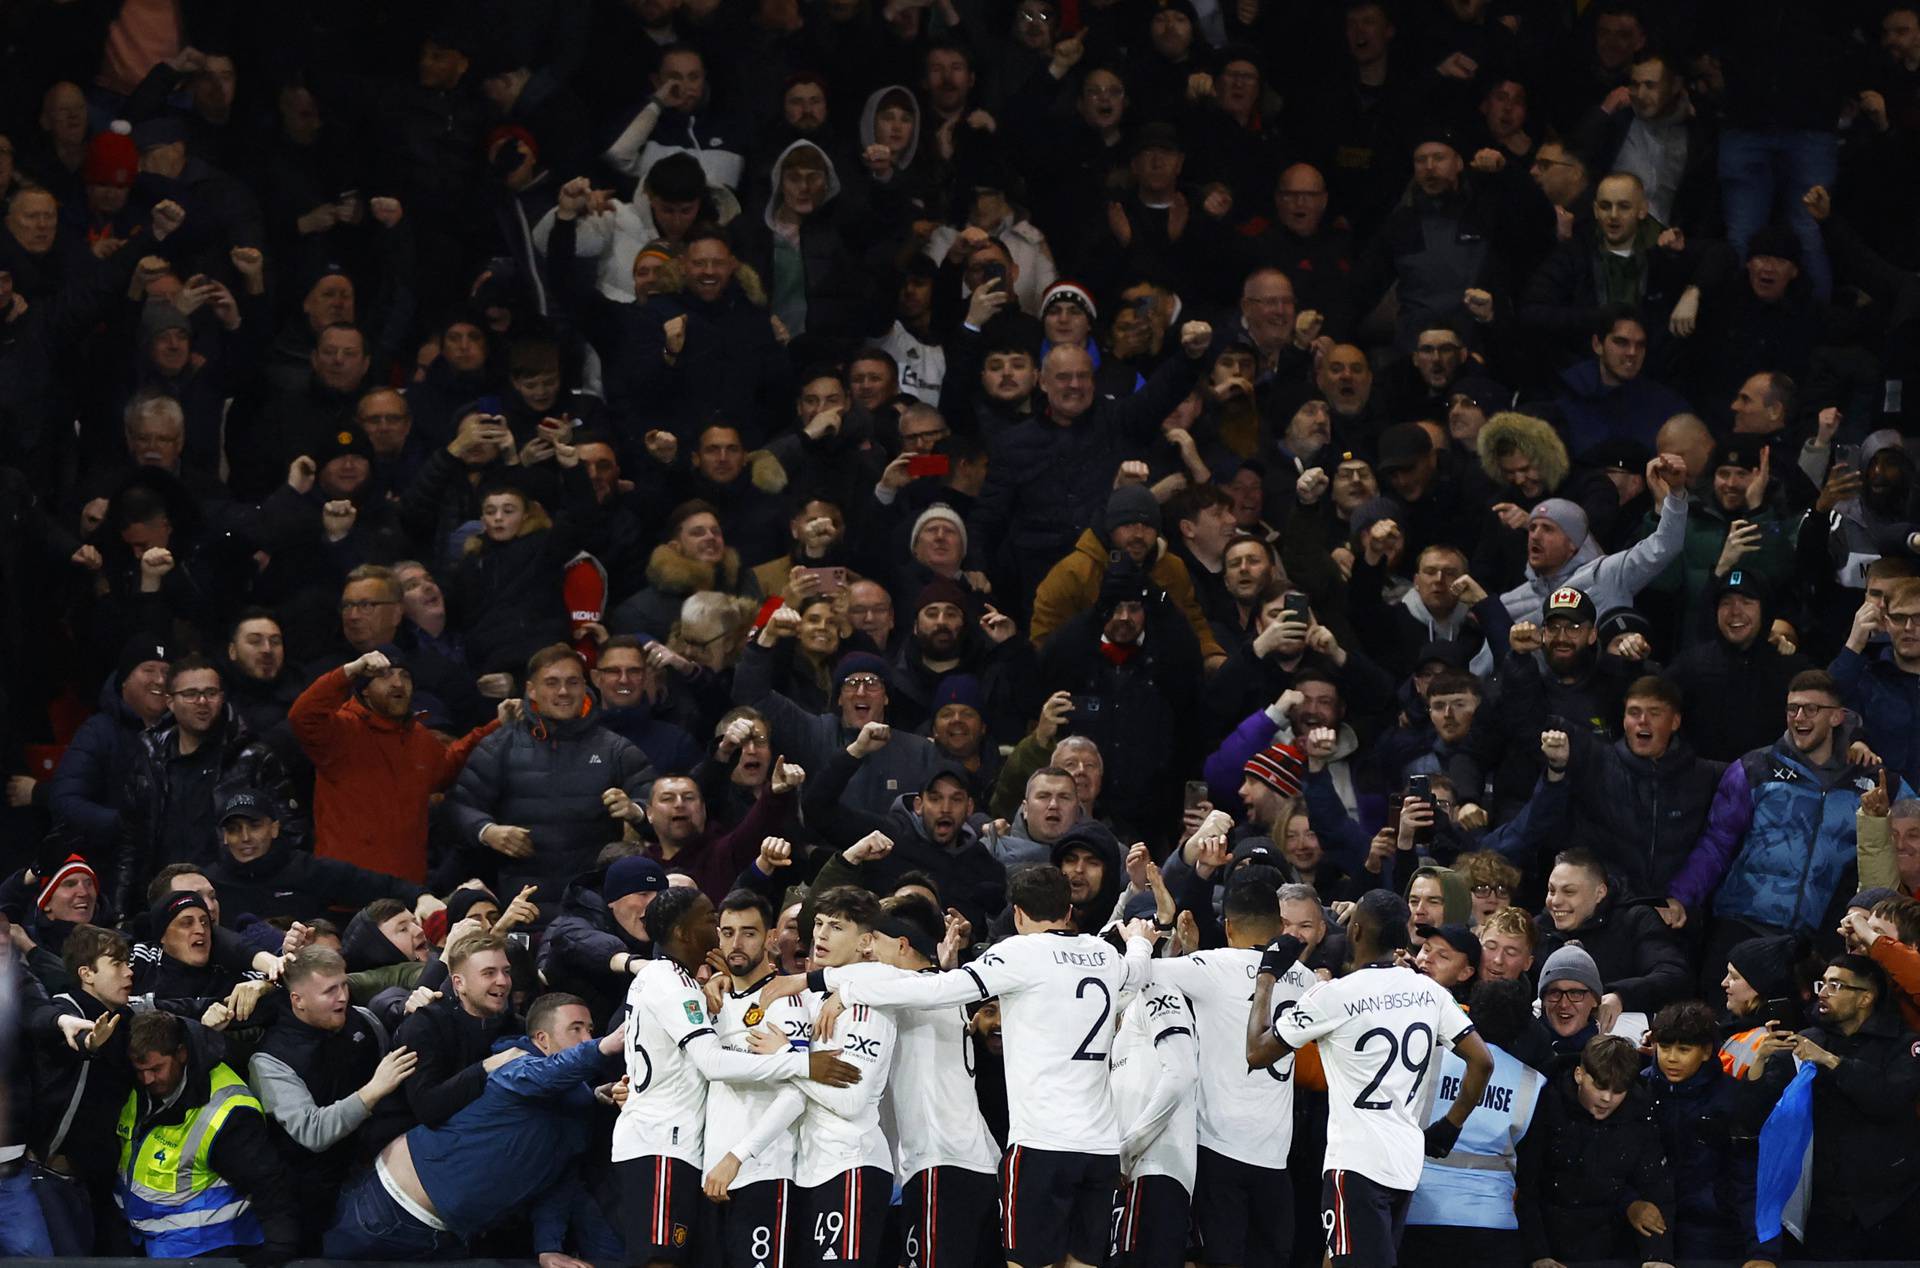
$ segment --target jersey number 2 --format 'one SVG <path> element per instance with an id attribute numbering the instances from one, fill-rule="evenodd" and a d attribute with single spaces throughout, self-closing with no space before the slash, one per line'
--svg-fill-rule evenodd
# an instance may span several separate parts
<path id="1" fill-rule="evenodd" d="M 1112 1003 L 1110 991 L 1104 981 L 1096 977 L 1089 976 L 1080 980 L 1075 993 L 1075 999 L 1084 998 L 1089 987 L 1097 989 L 1101 998 L 1101 1008 L 1100 1015 L 1073 1055 L 1073 1060 L 1106 1061 L 1108 1054 L 1103 1051 L 1091 1051 L 1090 1046 L 1101 1037 L 1110 1016 Z"/>
<path id="2" fill-rule="evenodd" d="M 1391 1071 L 1396 1059 L 1414 1075 L 1406 1101 L 1411 1104 L 1433 1055 L 1434 1042 L 1432 1029 L 1426 1022 L 1415 1022 L 1398 1039 L 1387 1028 L 1376 1028 L 1365 1033 L 1356 1044 L 1356 1052 L 1366 1050 L 1376 1037 L 1386 1040 L 1386 1054 L 1372 1079 L 1360 1092 L 1353 1103 L 1355 1108 L 1366 1110 L 1387 1110 L 1393 1107 L 1390 1099 L 1371 1099 Z M 1412 1040 L 1417 1033 L 1425 1037 L 1424 1050 L 1417 1062 L 1411 1058 Z"/>

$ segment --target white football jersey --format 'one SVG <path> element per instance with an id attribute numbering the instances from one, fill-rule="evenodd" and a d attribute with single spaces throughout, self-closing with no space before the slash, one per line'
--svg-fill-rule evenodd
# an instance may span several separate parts
<path id="1" fill-rule="evenodd" d="M 1440 1050 L 1472 1030 L 1472 1022 L 1444 988 L 1411 969 L 1382 962 L 1313 986 L 1273 1022 L 1273 1034 L 1295 1048 L 1316 1040 L 1327 1081 L 1330 1111 L 1325 1166 L 1327 1170 L 1353 1170 L 1389 1188 L 1411 1192 L 1419 1183 L 1424 1159 L 1424 1132 L 1439 1076 Z"/>
<path id="2" fill-rule="evenodd" d="M 736 1052 L 749 1053 L 748 1034 L 753 1030 L 771 1027 L 787 1036 L 791 1050 L 808 1052 L 812 1021 L 802 1002 L 786 997 L 763 1009 L 758 1000 L 764 978 L 742 991 L 725 994 L 714 1026 L 722 1046 Z M 717 1082 L 708 1088 L 703 1171 L 709 1171 L 748 1134 L 772 1109 L 780 1090 L 773 1087 Z M 730 1189 L 770 1179 L 792 1179 L 795 1147 L 793 1132 L 781 1132 L 767 1147 L 744 1162 Z"/>
<path id="3" fill-rule="evenodd" d="M 806 1102 L 799 1120 L 794 1180 L 803 1187 L 817 1186 L 847 1171 L 868 1165 L 892 1170 L 892 1149 L 880 1125 L 880 1107 L 895 1058 L 896 1028 L 890 1016 L 867 1005 L 849 1004 L 839 1015 L 830 1038 L 813 1037 L 816 1049 L 833 1052 L 860 1069 L 861 1081 L 845 1089 L 809 1082 L 798 1087 Z M 797 998 L 807 1011 L 810 1027 L 825 997 L 810 991 Z"/>
<path id="4" fill-rule="evenodd" d="M 952 971 L 848 982 L 839 992 L 847 1002 L 925 1010 L 1000 997 L 1009 1108 L 1009 1144 L 1051 1151 L 1118 1154 L 1121 1128 L 1113 1106 L 1108 1070 L 1117 1002 L 1123 993 L 1147 981 L 1151 946 L 1145 939 L 1132 939 L 1124 956 L 1099 937 L 1062 930 L 1019 935 L 997 943 L 981 958 Z"/>
<path id="5" fill-rule="evenodd" d="M 613 1161 L 659 1155 L 678 1158 L 696 1167 L 702 1166 L 708 1078 L 770 1083 L 783 1079 L 808 1077 L 808 1053 L 792 1052 L 763 1056 L 728 1052 L 719 1044 L 699 985 L 676 962 L 665 958 L 648 961 L 634 977 L 627 998 L 629 1012 L 625 1048 L 630 1093 L 615 1122 L 611 1155 Z"/>
<path id="6" fill-rule="evenodd" d="M 1001 1154 L 978 1108 L 965 1005 L 954 1004 L 931 1011 L 903 1010 L 892 1016 L 897 1029 L 897 1049 L 884 1107 L 895 1144 L 894 1173 L 902 1186 L 927 1167 L 945 1166 L 996 1175 Z M 848 980 L 915 975 L 891 966 L 875 963 L 826 969 L 827 984 L 836 988 Z"/>
<path id="7" fill-rule="evenodd" d="M 1180 990 L 1192 1004 L 1200 1053 L 1198 1143 L 1225 1157 L 1266 1168 L 1283 1169 L 1287 1164 L 1293 1128 L 1292 1054 L 1264 1070 L 1250 1069 L 1245 1060 L 1247 1016 L 1261 955 L 1258 949 L 1223 948 L 1153 961 L 1153 984 Z M 1297 962 L 1275 984 L 1271 999 L 1274 1020 L 1293 1006 L 1318 979 Z"/>
<path id="8" fill-rule="evenodd" d="M 1192 1194 L 1197 1163 L 1197 1114 L 1196 1077 L 1199 1059 L 1193 1016 L 1185 996 L 1175 990 L 1155 984 L 1146 987 L 1125 1006 L 1111 1057 L 1113 1096 L 1124 1136 L 1137 1158 L 1122 1154 L 1123 1169 L 1132 1180 L 1159 1174 L 1175 1179 Z"/>

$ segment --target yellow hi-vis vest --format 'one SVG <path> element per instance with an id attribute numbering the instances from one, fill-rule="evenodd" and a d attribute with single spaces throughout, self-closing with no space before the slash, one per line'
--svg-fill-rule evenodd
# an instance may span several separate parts
<path id="1" fill-rule="evenodd" d="M 188 1258 L 229 1246 L 260 1244 L 264 1239 L 247 1198 L 222 1179 L 211 1167 L 210 1155 L 220 1129 L 234 1109 L 262 1110 L 243 1080 L 223 1063 L 210 1069 L 210 1091 L 206 1103 L 189 1111 L 180 1123 L 153 1127 L 136 1141 L 140 1091 L 129 1094 L 119 1119 L 120 1156 L 116 1195 L 136 1240 L 152 1258 Z"/>

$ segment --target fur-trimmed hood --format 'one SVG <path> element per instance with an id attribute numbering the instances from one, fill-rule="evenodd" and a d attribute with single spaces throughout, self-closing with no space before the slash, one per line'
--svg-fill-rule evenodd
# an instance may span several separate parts
<path id="1" fill-rule="evenodd" d="M 646 572 L 647 583 L 655 589 L 666 593 L 685 594 L 715 590 L 731 593 L 737 591 L 742 566 L 737 552 L 731 548 L 727 549 L 718 567 L 691 559 L 664 543 L 655 547 L 649 559 Z"/>
<path id="2" fill-rule="evenodd" d="M 1534 462 L 1549 493 L 1559 488 L 1569 474 L 1571 463 L 1566 448 L 1551 424 L 1545 420 L 1513 411 L 1503 411 L 1490 417 L 1477 437 L 1477 450 L 1482 468 L 1496 487 L 1503 489 L 1509 484 L 1501 471 L 1498 458 L 1499 451 L 1510 443 Z"/>

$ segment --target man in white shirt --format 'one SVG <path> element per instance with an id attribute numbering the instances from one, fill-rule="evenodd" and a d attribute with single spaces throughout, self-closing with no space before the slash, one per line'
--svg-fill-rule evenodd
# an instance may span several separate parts
<path id="1" fill-rule="evenodd" d="M 1222 902 L 1227 948 L 1153 962 L 1153 981 L 1180 990 L 1192 1004 L 1201 1056 L 1199 1085 L 1197 1178 L 1192 1209 L 1208 1265 L 1281 1268 L 1289 1261 L 1293 1239 L 1292 1181 L 1285 1169 L 1292 1142 L 1293 1104 L 1291 1053 L 1263 1069 L 1249 1068 L 1242 1051 L 1264 947 L 1282 934 L 1277 886 L 1272 880 L 1250 875 L 1231 884 Z M 1269 986 L 1266 1017 L 1278 1020 L 1318 979 L 1296 961 Z"/>
<path id="2" fill-rule="evenodd" d="M 715 1187 L 713 1173 L 732 1145 L 748 1135 L 773 1109 L 778 1091 L 763 1086 L 717 1082 L 708 1089 L 703 1170 L 708 1173 L 707 1197 L 721 1203 L 721 1262 L 751 1268 L 786 1268 L 790 1227 L 795 1217 L 793 1182 L 796 1143 L 792 1129 L 782 1129 L 750 1160 L 738 1163 L 728 1184 Z M 750 1052 L 750 1033 L 759 1030 L 785 1037 L 788 1049 L 809 1052 L 812 1026 L 807 1008 L 797 999 L 783 1000 L 768 1008 L 759 1004 L 759 990 L 776 974 L 769 931 L 774 922 L 771 906 L 763 896 L 748 890 L 734 890 L 719 904 L 718 949 L 728 969 L 708 980 L 707 998 L 719 1039 L 731 1051 Z"/>
<path id="3" fill-rule="evenodd" d="M 998 1148 L 979 1109 L 971 1064 L 966 1005 L 957 1004 L 938 1010 L 900 1010 L 892 1017 L 898 1029 L 897 1049 L 886 1104 L 895 1142 L 895 1174 L 901 1185 L 905 1240 L 901 1262 L 905 1268 L 939 1268 L 945 1264 L 970 1268 L 998 1232 Z M 900 895 L 881 900 L 882 917 L 872 951 L 875 964 L 829 968 L 824 975 L 826 985 L 837 986 L 844 981 L 936 973 L 946 925 L 940 912 L 922 895 Z"/>
<path id="4" fill-rule="evenodd" d="M 885 1223 L 893 1190 L 892 1151 L 880 1124 L 880 1104 L 894 1060 L 897 1032 L 891 1018 L 865 1005 L 822 1012 L 823 992 L 804 995 L 814 1048 L 837 1051 L 863 1074 L 858 1087 L 784 1089 L 748 1135 L 729 1150 L 706 1179 L 710 1196 L 797 1119 L 800 1131 L 793 1173 L 800 1188 L 798 1260 L 804 1264 L 880 1268 L 886 1261 Z M 877 897 L 854 885 L 823 890 L 814 900 L 813 964 L 819 969 L 859 964 L 871 958 L 882 915 Z M 763 1005 L 772 1010 L 791 997 L 763 989 Z"/>
<path id="5" fill-rule="evenodd" d="M 1189 1213 L 1195 1181 L 1197 1141 L 1197 1087 L 1200 1063 L 1193 1013 L 1184 994 L 1155 980 L 1124 1004 L 1111 1058 L 1113 1092 L 1123 1131 L 1120 1162 L 1123 1181 L 1116 1197 L 1111 1251 L 1114 1268 L 1151 1268 L 1184 1262 L 1188 1250 Z M 1181 954 L 1176 933 L 1168 955 Z"/>
<path id="6" fill-rule="evenodd" d="M 1107 1258 L 1113 1193 L 1119 1174 L 1120 1129 L 1106 1067 L 1114 1028 L 1114 1004 L 1122 993 L 1146 983 L 1152 946 L 1148 921 L 1130 922 L 1124 958 L 1104 939 L 1076 932 L 1066 877 L 1055 868 L 1035 866 L 1015 874 L 1008 883 L 1016 933 L 970 964 L 940 974 L 846 982 L 835 990 L 845 1007 L 934 1009 L 1000 997 L 1009 1102 L 1009 1149 L 1002 1163 L 1003 1245 L 1009 1262 L 1024 1267 L 1100 1265 Z"/>
<path id="7" fill-rule="evenodd" d="M 1446 1157 L 1493 1071 L 1493 1059 L 1461 1008 L 1443 988 L 1398 961 L 1409 943 L 1410 912 L 1404 900 L 1389 891 L 1375 890 L 1365 894 L 1350 913 L 1347 929 L 1352 950 L 1346 976 L 1312 985 L 1289 1011 L 1273 1012 L 1274 985 L 1296 964 L 1305 944 L 1287 934 L 1273 940 L 1262 957 L 1245 1033 L 1246 1063 L 1257 1069 L 1269 1068 L 1307 1042 L 1316 1041 L 1328 1084 L 1329 1115 L 1322 1212 L 1331 1264 L 1356 1268 L 1393 1268 L 1411 1194 L 1421 1177 L 1422 1155 Z M 1427 1077 L 1443 1044 L 1461 1057 L 1466 1067 L 1453 1110 L 1426 1126 L 1438 1078 Z"/>
<path id="8" fill-rule="evenodd" d="M 807 1078 L 827 1086 L 848 1087 L 860 1081 L 861 1071 L 833 1054 L 785 1051 L 767 1056 L 730 1052 L 722 1046 L 709 1019 L 702 990 L 692 975 L 719 945 L 713 902 L 697 889 L 677 887 L 661 892 L 648 907 L 645 923 L 658 957 L 637 971 L 629 991 L 626 1048 L 629 1094 L 614 1127 L 611 1157 L 621 1184 L 629 1264 L 651 1268 L 690 1262 L 703 1154 L 708 1080 L 766 1083 Z"/>

